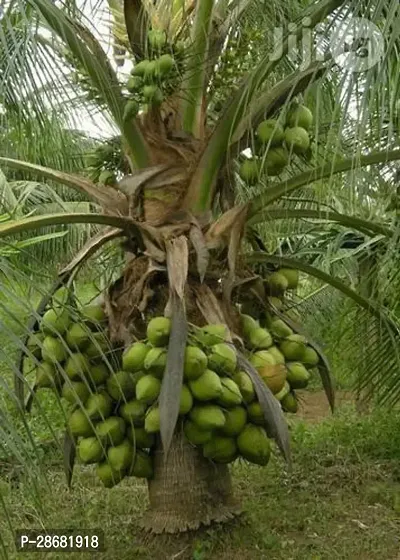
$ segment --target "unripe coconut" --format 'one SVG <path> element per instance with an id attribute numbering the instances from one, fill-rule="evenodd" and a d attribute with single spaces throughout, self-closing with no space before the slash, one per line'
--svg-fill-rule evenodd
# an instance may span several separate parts
<path id="1" fill-rule="evenodd" d="M 143 77 L 146 71 L 147 65 L 148 65 L 150 61 L 148 60 L 144 60 L 142 61 L 141 61 L 135 65 L 131 72 L 133 74 L 131 75 Z"/>
<path id="2" fill-rule="evenodd" d="M 223 390 L 221 380 L 219 376 L 213 371 L 209 369 L 205 369 L 207 370 L 198 378 L 189 382 L 190 391 L 197 400 L 202 401 L 206 401 L 216 399 L 221 395 Z"/>
<path id="3" fill-rule="evenodd" d="M 151 103 L 150 102 L 154 104 L 155 105 L 159 105 L 163 100 L 163 96 L 162 92 L 158 86 L 151 84 L 153 85 L 148 85 L 143 88 L 143 96 L 146 101 L 146 102 Z"/>
<path id="4" fill-rule="evenodd" d="M 153 465 L 152 460 L 148 453 L 138 450 L 135 453 L 133 462 L 129 471 L 129 475 L 132 476 L 149 479 L 153 477 Z"/>
<path id="5" fill-rule="evenodd" d="M 142 77 L 133 75 L 134 76 L 130 76 L 127 82 L 126 86 L 128 90 L 128 91 L 133 93 L 138 91 L 139 90 L 143 87 L 143 81 Z"/>
<path id="6" fill-rule="evenodd" d="M 127 437 L 133 445 L 135 449 L 145 449 L 150 448 L 154 445 L 155 441 L 155 435 L 151 433 L 146 432 L 145 428 L 143 427 L 132 426 L 128 426 L 127 433 Z"/>
<path id="7" fill-rule="evenodd" d="M 166 317 L 155 317 L 148 322 L 147 329 L 147 337 L 149 341 L 153 346 L 157 347 L 161 347 L 165 346 L 168 342 L 170 334 L 171 328 L 171 320 Z"/>
<path id="8" fill-rule="evenodd" d="M 239 170 L 239 174 L 242 180 L 249 185 L 253 185 L 257 183 L 259 174 L 258 162 L 254 159 L 246 159 L 241 165 Z"/>
<path id="9" fill-rule="evenodd" d="M 319 362 L 319 357 L 317 353 L 314 349 L 309 346 L 307 346 L 304 351 L 302 359 L 302 363 L 312 366 L 316 366 Z"/>
<path id="10" fill-rule="evenodd" d="M 265 430 L 261 427 L 250 424 L 247 424 L 237 439 L 237 445 L 240 453 L 244 458 L 253 463 L 264 466 L 268 463 L 270 457 L 271 451 L 270 441 L 267 436 Z"/>
<path id="11" fill-rule="evenodd" d="M 267 278 L 267 282 L 270 293 L 276 295 L 283 294 L 288 287 L 288 282 L 285 276 L 284 276 L 278 272 L 274 272 Z"/>
<path id="12" fill-rule="evenodd" d="M 106 488 L 111 488 L 119 483 L 125 476 L 123 472 L 119 471 L 115 471 L 107 461 L 105 461 L 97 465 L 96 472 L 98 477 Z"/>
<path id="13" fill-rule="evenodd" d="M 59 363 L 65 360 L 67 353 L 66 349 L 60 339 L 51 337 L 52 336 L 46 336 L 43 341 L 42 348 L 42 356 L 44 361 L 50 363 Z"/>
<path id="14" fill-rule="evenodd" d="M 99 462 L 103 459 L 104 453 L 104 448 L 101 442 L 95 437 L 89 437 L 81 440 L 78 445 L 78 455 L 81 461 L 86 464 L 90 464 Z"/>
<path id="15" fill-rule="evenodd" d="M 161 384 L 160 380 L 155 377 L 151 375 L 146 375 L 137 382 L 136 388 L 136 399 L 147 404 L 151 404 L 156 401 L 160 393 L 161 388 Z"/>
<path id="16" fill-rule="evenodd" d="M 184 363 L 184 377 L 188 380 L 193 380 L 198 378 L 204 373 L 207 368 L 208 359 L 205 353 L 199 348 L 195 346 L 187 346 L 185 350 Z"/>
<path id="17" fill-rule="evenodd" d="M 199 329 L 196 333 L 196 337 L 202 345 L 209 347 L 216 344 L 224 342 L 228 339 L 229 331 L 226 325 L 222 324 L 211 324 L 203 327 Z"/>
<path id="18" fill-rule="evenodd" d="M 147 433 L 155 433 L 160 431 L 160 411 L 158 407 L 152 407 L 147 413 L 145 419 L 145 423 L 144 427 Z"/>
<path id="19" fill-rule="evenodd" d="M 72 412 L 68 420 L 68 427 L 71 434 L 75 437 L 88 437 L 94 434 L 94 428 L 87 414 L 84 410 L 78 409 Z"/>
<path id="20" fill-rule="evenodd" d="M 213 435 L 209 442 L 204 444 L 203 449 L 203 456 L 218 463 L 228 463 L 233 461 L 237 456 L 237 448 L 236 443 L 234 439 L 229 437 L 225 437 L 217 435 Z"/>
<path id="21" fill-rule="evenodd" d="M 65 372 L 68 377 L 72 380 L 78 380 L 82 378 L 86 375 L 90 373 L 90 364 L 86 356 L 81 353 L 72 353 L 68 358 L 65 365 Z"/>
<path id="22" fill-rule="evenodd" d="M 221 380 L 222 387 L 222 391 L 221 395 L 217 399 L 218 404 L 222 406 L 227 408 L 239 405 L 242 401 L 241 393 L 238 386 L 234 381 L 234 380 L 228 377 L 222 377 Z"/>
<path id="23" fill-rule="evenodd" d="M 151 348 L 146 355 L 144 362 L 144 369 L 149 373 L 159 378 L 163 376 L 165 369 L 167 361 L 167 350 L 164 348 Z"/>
<path id="24" fill-rule="evenodd" d="M 288 165 L 289 161 L 289 155 L 287 151 L 284 147 L 275 147 L 277 148 L 270 149 L 267 154 L 265 160 L 265 169 L 266 173 L 270 176 L 275 176 L 281 173 L 284 168 Z"/>
<path id="25" fill-rule="evenodd" d="M 279 401 L 283 401 L 282 400 L 290 391 L 290 386 L 288 382 L 286 381 L 283 388 L 282 387 L 281 391 L 275 394 L 275 398 Z"/>
<path id="26" fill-rule="evenodd" d="M 142 342 L 136 342 L 124 351 L 122 358 L 122 367 L 124 371 L 132 372 L 141 371 L 144 367 L 144 361 L 150 349 L 149 346 Z"/>
<path id="27" fill-rule="evenodd" d="M 284 140 L 284 130 L 282 126 L 276 120 L 272 119 L 268 119 L 260 123 L 257 128 L 256 134 L 261 143 L 268 144 L 272 147 L 281 144 Z"/>
<path id="28" fill-rule="evenodd" d="M 70 322 L 70 316 L 68 310 L 61 308 L 57 309 L 51 309 L 46 312 L 43 316 L 41 322 L 41 328 L 45 334 L 52 335 L 59 333 L 60 335 L 64 334 L 69 326 Z"/>
<path id="29" fill-rule="evenodd" d="M 136 387 L 139 380 L 146 375 L 147 375 L 145 371 L 138 371 L 134 373 L 131 373 L 131 378 L 135 387 L 135 391 L 136 391 Z"/>
<path id="30" fill-rule="evenodd" d="M 286 278 L 288 282 L 288 289 L 293 289 L 297 288 L 299 280 L 299 271 L 295 269 L 284 268 L 280 268 L 282 269 L 279 269 L 279 273 L 286 277 Z"/>
<path id="31" fill-rule="evenodd" d="M 175 63 L 173 57 L 169 54 L 164 54 L 157 59 L 156 62 L 158 66 L 158 70 L 159 74 L 163 77 L 170 73 L 170 72 L 174 66 Z"/>
<path id="32" fill-rule="evenodd" d="M 277 365 L 284 365 L 285 363 L 285 358 L 281 351 L 275 346 L 273 346 L 269 348 L 268 351 L 273 357 Z"/>
<path id="33" fill-rule="evenodd" d="M 53 364 L 46 362 L 42 362 L 37 366 L 36 371 L 36 385 L 40 388 L 53 388 L 59 381 L 59 377 L 57 372 Z"/>
<path id="34" fill-rule="evenodd" d="M 287 128 L 285 131 L 285 142 L 289 150 L 293 150 L 294 153 L 298 154 L 302 154 L 307 151 L 310 145 L 310 141 L 309 136 L 307 132 L 304 128 L 298 127 L 291 128 Z"/>
<path id="35" fill-rule="evenodd" d="M 305 343 L 300 339 L 297 338 L 296 335 L 291 335 L 281 342 L 280 347 L 281 352 L 282 352 L 287 360 L 294 361 L 302 361 L 303 357 L 306 347 Z"/>
<path id="36" fill-rule="evenodd" d="M 239 434 L 243 429 L 246 424 L 247 420 L 247 414 L 246 409 L 241 406 L 237 406 L 229 410 L 223 411 L 226 419 L 225 425 L 220 430 L 221 434 L 228 436 L 235 436 Z"/>
<path id="37" fill-rule="evenodd" d="M 237 356 L 234 348 L 224 343 L 214 345 L 211 349 L 211 353 L 208 357 L 208 367 L 214 371 L 220 374 L 232 374 L 235 372 L 237 365 Z"/>
<path id="38" fill-rule="evenodd" d="M 189 389 L 186 385 L 183 385 L 181 390 L 180 401 L 179 413 L 180 415 L 184 415 L 188 413 L 191 409 L 193 406 L 193 398 L 191 393 Z"/>
<path id="39" fill-rule="evenodd" d="M 286 396 L 282 398 L 280 402 L 281 402 L 282 409 L 286 412 L 295 413 L 298 411 L 298 403 L 294 393 L 293 392 L 289 392 Z"/>
<path id="40" fill-rule="evenodd" d="M 31 335 L 27 343 L 27 356 L 36 358 L 39 361 L 42 357 L 41 349 L 44 338 L 44 333 L 36 333 Z"/>
<path id="41" fill-rule="evenodd" d="M 247 408 L 247 413 L 249 421 L 250 421 L 255 424 L 263 426 L 265 425 L 265 419 L 261 406 L 259 402 L 252 402 Z"/>
<path id="42" fill-rule="evenodd" d="M 98 386 L 104 384 L 110 375 L 110 371 L 105 363 L 98 363 L 100 364 L 91 365 L 87 377 L 93 385 Z"/>
<path id="43" fill-rule="evenodd" d="M 110 465 L 113 470 L 118 471 L 124 471 L 128 469 L 131 465 L 134 455 L 134 450 L 132 445 L 128 439 L 124 439 L 120 444 L 110 447 L 107 452 L 107 458 Z"/>
<path id="44" fill-rule="evenodd" d="M 281 365 L 275 365 L 273 366 L 267 365 L 257 370 L 264 382 L 269 388 L 273 394 L 279 393 L 283 387 L 285 383 L 286 379 L 286 368 Z"/>
<path id="45" fill-rule="evenodd" d="M 114 173 L 109 170 L 105 170 L 100 173 L 98 180 L 98 184 L 99 183 L 103 185 L 112 185 L 116 183 L 116 177 Z"/>
<path id="46" fill-rule="evenodd" d="M 67 302 L 69 298 L 70 292 L 69 288 L 65 286 L 61 286 L 53 295 L 52 300 L 53 305 L 58 306 L 64 306 Z"/>
<path id="47" fill-rule="evenodd" d="M 114 373 L 108 378 L 106 383 L 107 391 L 111 397 L 115 400 L 121 400 L 127 401 L 131 399 L 135 394 L 135 387 L 133 381 L 129 372 L 119 371 Z"/>
<path id="48" fill-rule="evenodd" d="M 91 326 L 98 328 L 99 325 L 107 321 L 107 317 L 103 308 L 101 305 L 87 305 L 82 308 L 81 313 L 83 320 Z"/>
<path id="49" fill-rule="evenodd" d="M 83 325 L 79 323 L 73 323 L 69 328 L 66 334 L 66 339 L 67 343 L 71 348 L 76 349 L 76 348 L 81 349 L 85 348 L 88 344 L 90 340 L 90 333 L 87 328 Z"/>
<path id="50" fill-rule="evenodd" d="M 195 445 L 202 445 L 209 441 L 212 436 L 212 432 L 209 430 L 203 430 L 198 427 L 195 423 L 190 420 L 186 420 L 184 423 L 184 433 L 189 442 Z"/>
<path id="51" fill-rule="evenodd" d="M 85 404 L 89 397 L 90 391 L 88 387 L 85 383 L 81 382 L 65 382 L 62 389 L 62 397 L 70 403 L 73 404 L 80 403 Z"/>
<path id="52" fill-rule="evenodd" d="M 288 112 L 286 122 L 286 126 L 291 127 L 301 127 L 306 130 L 312 127 L 313 121 L 313 115 L 310 109 L 303 105 L 298 105 Z"/>
<path id="53" fill-rule="evenodd" d="M 139 106 L 136 100 L 132 99 L 130 99 L 130 100 L 126 102 L 124 109 L 123 116 L 123 121 L 126 121 L 136 117 L 139 111 Z"/>
<path id="54" fill-rule="evenodd" d="M 283 300 L 275 296 L 270 296 L 266 298 L 271 307 L 279 310 L 282 309 L 283 305 Z"/>
<path id="55" fill-rule="evenodd" d="M 285 338 L 293 334 L 293 330 L 281 319 L 277 318 L 279 319 L 274 319 L 271 323 L 269 327 L 271 332 L 275 339 L 276 338 Z"/>
<path id="56" fill-rule="evenodd" d="M 252 330 L 248 339 L 248 344 L 250 348 L 255 349 L 266 349 L 273 345 L 273 340 L 271 335 L 269 331 L 260 327 L 256 329 Z"/>
<path id="57" fill-rule="evenodd" d="M 105 334 L 101 332 L 91 334 L 89 343 L 85 349 L 85 353 L 88 358 L 92 359 L 101 357 L 110 350 L 109 343 Z"/>
<path id="58" fill-rule="evenodd" d="M 243 371 L 239 371 L 233 375 L 233 379 L 238 386 L 242 396 L 244 403 L 251 403 L 255 398 L 255 390 L 251 379 L 248 374 Z"/>
<path id="59" fill-rule="evenodd" d="M 104 421 L 99 423 L 96 427 L 96 434 L 99 440 L 102 442 L 103 446 L 108 446 L 110 445 L 115 446 L 119 444 L 123 441 L 126 429 L 125 421 L 121 418 L 116 416 L 111 416 Z"/>
<path id="60" fill-rule="evenodd" d="M 144 79 L 145 83 L 150 84 L 157 78 L 158 72 L 158 66 L 156 61 L 152 60 L 153 61 L 149 61 L 146 67 L 144 75 Z"/>
<path id="61" fill-rule="evenodd" d="M 128 402 L 123 404 L 122 404 L 119 410 L 119 413 L 126 422 L 131 423 L 135 426 L 143 426 L 144 424 L 145 415 L 147 408 L 147 404 L 143 402 L 136 400 L 132 400 Z"/>
<path id="62" fill-rule="evenodd" d="M 194 406 L 190 412 L 190 418 L 196 425 L 199 429 L 206 430 L 211 430 L 223 427 L 226 421 L 223 411 L 218 406 L 212 405 L 197 405 L 199 406 Z"/>
<path id="63" fill-rule="evenodd" d="M 288 362 L 287 365 L 287 379 L 292 389 L 298 389 L 305 388 L 308 384 L 310 378 L 310 374 L 303 364 L 299 362 Z"/>
<path id="64" fill-rule="evenodd" d="M 260 370 L 262 368 L 266 366 L 275 366 L 276 364 L 275 358 L 273 356 L 269 351 L 265 350 L 260 351 L 256 352 L 250 357 L 250 362 L 256 370 Z"/>
<path id="65" fill-rule="evenodd" d="M 149 43 L 150 46 L 155 50 L 160 50 L 165 46 L 167 41 L 167 37 L 165 31 L 161 30 L 149 30 L 147 35 Z"/>
<path id="66" fill-rule="evenodd" d="M 105 392 L 103 391 L 98 393 L 90 395 L 86 403 L 85 409 L 88 416 L 91 420 L 103 420 L 110 416 L 112 408 L 112 402 L 110 396 Z"/>
<path id="67" fill-rule="evenodd" d="M 244 337 L 249 338 L 252 332 L 260 327 L 259 323 L 254 318 L 249 315 L 245 314 L 241 314 L 240 317 L 241 322 L 242 330 Z"/>

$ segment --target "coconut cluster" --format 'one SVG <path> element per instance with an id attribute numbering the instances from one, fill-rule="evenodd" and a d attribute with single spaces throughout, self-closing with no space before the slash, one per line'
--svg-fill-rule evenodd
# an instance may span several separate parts
<path id="1" fill-rule="evenodd" d="M 258 155 L 247 159 L 241 164 L 239 172 L 240 176 L 247 184 L 252 185 L 256 184 L 262 174 L 271 177 L 279 175 L 289 163 L 292 154 L 303 155 L 309 151 L 310 145 L 309 131 L 313 122 L 313 113 L 304 105 L 296 104 L 291 106 L 285 118 L 270 119 L 262 121 L 258 126 L 256 132 L 256 150 Z"/>

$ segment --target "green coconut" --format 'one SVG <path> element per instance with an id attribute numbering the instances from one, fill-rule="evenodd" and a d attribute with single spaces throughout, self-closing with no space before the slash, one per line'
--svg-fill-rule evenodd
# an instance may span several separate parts
<path id="1" fill-rule="evenodd" d="M 27 356 L 35 358 L 39 361 L 42 357 L 42 353 L 41 349 L 44 338 L 44 333 L 33 333 L 30 337 L 27 343 Z"/>
<path id="2" fill-rule="evenodd" d="M 147 413 L 145 417 L 145 422 L 144 427 L 146 432 L 151 434 L 152 433 L 156 433 L 160 431 L 160 411 L 158 407 L 152 407 Z"/>
<path id="3" fill-rule="evenodd" d="M 302 359 L 302 363 L 312 366 L 316 366 L 319 362 L 319 358 L 318 354 L 314 349 L 307 345 L 304 351 Z"/>
<path id="4" fill-rule="evenodd" d="M 85 404 L 88 399 L 90 394 L 90 390 L 86 384 L 82 382 L 68 382 L 68 381 L 64 383 L 62 390 L 62 397 L 70 403 L 73 404 L 80 403 Z"/>
<path id="5" fill-rule="evenodd" d="M 87 328 L 83 324 L 79 323 L 73 323 L 69 328 L 66 334 L 66 339 L 67 343 L 70 347 L 74 349 L 78 348 L 79 349 L 83 349 L 89 344 L 90 340 L 90 333 Z"/>
<path id="6" fill-rule="evenodd" d="M 54 307 L 59 306 L 65 306 L 68 301 L 70 294 L 70 290 L 67 286 L 62 286 L 53 294 L 52 301 Z"/>
<path id="7" fill-rule="evenodd" d="M 97 465 L 96 472 L 98 477 L 106 488 L 111 488 L 116 485 L 124 478 L 125 474 L 121 471 L 115 471 L 107 461 L 105 461 Z"/>
<path id="8" fill-rule="evenodd" d="M 222 374 L 232 374 L 235 372 L 237 365 L 237 356 L 235 351 L 233 347 L 224 343 L 220 343 L 215 345 L 211 347 L 211 352 L 208 357 L 208 367 L 217 373 Z"/>
<path id="9" fill-rule="evenodd" d="M 147 404 L 151 404 L 158 399 L 160 393 L 161 387 L 161 383 L 159 379 L 151 375 L 144 375 L 138 382 L 136 386 L 136 399 Z"/>
<path id="10" fill-rule="evenodd" d="M 167 37 L 165 31 L 161 30 L 149 30 L 147 36 L 149 44 L 153 50 L 161 50 L 165 46 L 167 41 Z"/>
<path id="11" fill-rule="evenodd" d="M 90 364 L 86 356 L 81 353 L 74 353 L 69 356 L 66 362 L 65 367 L 65 372 L 68 377 L 72 380 L 78 380 L 86 375 L 90 372 Z"/>
<path id="12" fill-rule="evenodd" d="M 260 327 L 252 330 L 248 339 L 248 345 L 253 349 L 266 349 L 273 345 L 273 341 L 272 336 L 268 330 Z"/>
<path id="13" fill-rule="evenodd" d="M 161 317 L 155 317 L 148 322 L 147 329 L 147 337 L 149 341 L 153 346 L 158 347 L 162 347 L 167 345 L 169 339 L 171 328 L 171 321 L 169 318 L 160 316 Z"/>
<path id="14" fill-rule="evenodd" d="M 190 380 L 194 380 L 200 377 L 204 373 L 207 368 L 208 359 L 206 354 L 199 348 L 195 346 L 187 346 L 185 350 L 184 363 L 184 375 L 185 379 Z"/>
<path id="15" fill-rule="evenodd" d="M 147 404 L 143 402 L 136 400 L 132 400 L 122 404 L 119 410 L 119 413 L 126 422 L 131 423 L 135 426 L 143 426 L 144 424 L 145 415 L 147 408 Z"/>
<path id="16" fill-rule="evenodd" d="M 158 66 L 158 71 L 159 75 L 163 77 L 170 73 L 173 68 L 175 63 L 173 57 L 169 54 L 164 54 L 157 59 L 156 62 Z"/>
<path id="17" fill-rule="evenodd" d="M 242 400 L 242 396 L 240 390 L 238 386 L 232 378 L 226 377 L 221 377 L 222 392 L 217 400 L 218 404 L 224 407 L 230 408 L 241 404 Z"/>
<path id="18" fill-rule="evenodd" d="M 256 132 L 258 138 L 262 144 L 269 144 L 271 147 L 279 145 L 284 141 L 284 130 L 282 126 L 276 120 L 272 119 L 267 120 L 263 121 L 258 125 Z"/>
<path id="19" fill-rule="evenodd" d="M 110 350 L 109 342 L 106 337 L 104 333 L 100 332 L 91 333 L 89 342 L 85 349 L 85 353 L 88 358 L 92 359 L 101 357 Z"/>
<path id="20" fill-rule="evenodd" d="M 153 105 L 157 105 L 161 104 L 163 100 L 163 96 L 162 91 L 159 87 L 153 84 L 148 85 L 144 86 L 143 91 L 143 96 L 147 103 L 152 103 Z"/>
<path id="21" fill-rule="evenodd" d="M 89 372 L 87 376 L 90 381 L 93 385 L 98 386 L 104 384 L 110 375 L 110 371 L 105 363 L 99 363 L 90 366 Z"/>
<path id="22" fill-rule="evenodd" d="M 275 296 L 269 296 L 268 298 L 267 296 L 267 301 L 272 308 L 275 308 L 279 310 L 282 309 L 283 305 L 283 300 Z"/>
<path id="23" fill-rule="evenodd" d="M 111 397 L 115 400 L 120 400 L 127 401 L 131 399 L 135 394 L 135 387 L 130 373 L 122 370 L 111 374 L 108 378 L 106 384 L 107 391 Z"/>
<path id="24" fill-rule="evenodd" d="M 299 362 L 289 362 L 286 364 L 287 368 L 287 379 L 292 389 L 300 389 L 305 388 L 308 384 L 310 378 L 310 374 L 303 364 Z"/>
<path id="25" fill-rule="evenodd" d="M 281 351 L 275 346 L 271 346 L 268 350 L 268 351 L 273 357 L 277 365 L 284 365 L 285 363 L 285 358 Z"/>
<path id="26" fill-rule="evenodd" d="M 203 453 L 204 457 L 219 463 L 228 463 L 233 461 L 237 456 L 237 448 L 236 443 L 234 438 L 226 437 L 214 434 L 213 434 L 212 438 L 204 444 L 203 449 Z"/>
<path id="27" fill-rule="evenodd" d="M 167 348 L 162 348 L 156 347 L 149 350 L 144 360 L 144 368 L 147 372 L 156 377 L 161 378 L 163 376 L 167 362 Z"/>
<path id="28" fill-rule="evenodd" d="M 249 185 L 253 185 L 257 183 L 259 174 L 259 169 L 257 160 L 253 159 L 246 159 L 241 165 L 239 170 L 239 174 L 242 180 Z"/>
<path id="29" fill-rule="evenodd" d="M 107 322 L 107 317 L 103 308 L 101 305 L 96 305 L 88 305 L 84 306 L 81 310 L 81 314 L 84 321 L 88 323 L 91 326 L 97 327 L 101 324 Z"/>
<path id="30" fill-rule="evenodd" d="M 155 434 L 146 432 L 145 428 L 143 427 L 132 426 L 128 426 L 127 431 L 127 437 L 131 442 L 135 448 L 144 449 L 150 448 L 154 445 L 155 441 Z"/>
<path id="31" fill-rule="evenodd" d="M 122 360 L 122 368 L 124 371 L 133 372 L 139 371 L 143 369 L 145 359 L 150 350 L 149 346 L 142 342 L 135 342 L 123 353 Z"/>
<path id="32" fill-rule="evenodd" d="M 252 332 L 260 327 L 259 323 L 254 318 L 249 315 L 245 314 L 241 314 L 240 317 L 241 322 L 242 330 L 244 337 L 249 338 Z"/>
<path id="33" fill-rule="evenodd" d="M 66 359 L 67 353 L 66 349 L 64 345 L 60 339 L 51 337 L 52 336 L 46 336 L 43 341 L 42 348 L 42 356 L 44 361 L 53 364 L 62 362 Z"/>
<path id="34" fill-rule="evenodd" d="M 213 345 L 224 342 L 228 339 L 229 331 L 226 325 L 222 324 L 210 324 L 198 329 L 196 333 L 196 337 L 201 344 L 207 347 L 215 346 Z"/>
<path id="35" fill-rule="evenodd" d="M 103 444 L 105 446 L 113 445 L 114 446 L 119 444 L 123 441 L 126 429 L 125 421 L 121 418 L 116 416 L 110 416 L 105 420 L 96 425 L 96 434 L 98 438 Z"/>
<path id="36" fill-rule="evenodd" d="M 275 397 L 278 401 L 282 401 L 282 400 L 290 391 L 290 386 L 288 382 L 286 381 L 283 388 L 282 387 L 281 391 L 276 394 L 275 393 Z"/>
<path id="37" fill-rule="evenodd" d="M 286 126 L 293 128 L 294 127 L 301 127 L 306 130 L 310 129 L 313 123 L 313 115 L 310 109 L 303 105 L 298 105 L 289 111 L 286 120 Z"/>
<path id="38" fill-rule="evenodd" d="M 265 466 L 268 462 L 270 458 L 271 450 L 270 440 L 269 440 L 265 431 L 262 427 L 249 424 L 247 424 L 236 440 L 238 449 L 241 455 L 250 462 L 260 465 Z"/>
<path id="39" fill-rule="evenodd" d="M 126 84 L 126 88 L 127 88 L 129 92 L 134 93 L 140 90 L 143 86 L 143 81 L 142 77 L 133 75 L 134 76 L 130 76 Z"/>
<path id="40" fill-rule="evenodd" d="M 86 413 L 91 420 L 103 420 L 110 416 L 112 408 L 112 401 L 110 397 L 106 392 L 102 391 L 102 392 L 91 394 L 88 399 L 85 406 Z"/>
<path id="41" fill-rule="evenodd" d="M 274 338 L 285 338 L 293 334 L 293 330 L 281 319 L 277 318 L 272 321 L 269 327 L 272 334 Z"/>
<path id="42" fill-rule="evenodd" d="M 221 395 L 223 390 L 221 380 L 219 376 L 213 371 L 207 368 L 204 373 L 198 378 L 189 382 L 189 387 L 191 392 L 195 398 L 200 401 L 206 401 L 216 399 Z"/>
<path id="43" fill-rule="evenodd" d="M 236 406 L 229 410 L 225 410 L 224 413 L 226 421 L 224 426 L 220 429 L 220 433 L 227 436 L 235 436 L 239 434 L 243 429 L 246 424 L 247 420 L 247 413 L 246 409 L 241 406 Z"/>
<path id="44" fill-rule="evenodd" d="M 141 61 L 135 65 L 131 72 L 133 76 L 138 76 L 143 77 L 145 74 L 147 66 L 148 65 L 150 61 L 146 59 Z"/>
<path id="45" fill-rule="evenodd" d="M 123 116 L 123 121 L 127 121 L 136 117 L 139 111 L 139 105 L 136 100 L 132 99 L 131 99 L 126 102 L 124 109 Z M 132 78 L 134 78 L 133 75 Z"/>
<path id="46" fill-rule="evenodd" d="M 286 412 L 292 413 L 296 413 L 298 410 L 298 403 L 294 393 L 293 392 L 289 392 L 286 396 L 282 398 L 280 402 L 281 402 L 282 409 Z"/>
<path id="47" fill-rule="evenodd" d="M 306 345 L 304 341 L 296 335 L 291 335 L 282 341 L 280 345 L 280 349 L 283 354 L 287 360 L 292 361 L 302 361 L 303 357 L 306 347 Z"/>
<path id="48" fill-rule="evenodd" d="M 71 434 L 75 437 L 88 437 L 94 434 L 94 428 L 84 410 L 77 409 L 72 412 L 68 420 L 68 427 Z"/>
<path id="49" fill-rule="evenodd" d="M 196 425 L 199 429 L 206 430 L 211 430 L 221 428 L 223 427 L 226 421 L 224 414 L 220 407 L 213 405 L 197 405 L 192 408 L 189 414 L 191 419 Z"/>
<path id="50" fill-rule="evenodd" d="M 191 409 L 193 405 L 193 398 L 191 393 L 189 389 L 186 385 L 183 385 L 181 391 L 180 402 L 179 413 L 180 415 L 184 415 L 188 413 Z"/>
<path id="51" fill-rule="evenodd" d="M 37 387 L 42 388 L 52 388 L 59 383 L 60 379 L 55 367 L 53 364 L 46 362 L 41 362 L 36 368 L 36 383 Z"/>
<path id="52" fill-rule="evenodd" d="M 279 268 L 279 273 L 286 277 L 286 278 L 288 282 L 288 289 L 296 289 L 298 285 L 299 281 L 299 271 L 295 269 L 285 268 L 281 268 L 280 270 Z"/>
<path id="53" fill-rule="evenodd" d="M 309 149 L 310 145 L 310 139 L 308 133 L 304 128 L 300 127 L 293 127 L 285 129 L 285 143 L 290 151 L 292 149 L 294 153 L 299 154 L 303 154 Z"/>
<path id="54" fill-rule="evenodd" d="M 268 151 L 265 160 L 265 169 L 266 173 L 270 176 L 275 176 L 280 174 L 284 168 L 288 165 L 289 161 L 289 155 L 285 147 L 276 147 Z"/>
<path id="55" fill-rule="evenodd" d="M 145 83 L 150 84 L 152 84 L 157 78 L 159 69 L 156 61 L 154 60 L 150 60 L 152 61 L 149 61 L 146 67 L 144 75 L 144 79 Z"/>
<path id="56" fill-rule="evenodd" d="M 81 461 L 86 464 L 90 464 L 99 462 L 103 459 L 104 455 L 104 447 L 97 437 L 90 436 L 92 437 L 85 438 L 80 441 L 78 445 L 78 455 Z"/>
<path id="57" fill-rule="evenodd" d="M 261 426 L 265 425 L 265 419 L 261 406 L 259 402 L 252 402 L 247 408 L 247 413 L 249 421 L 253 423 Z"/>
<path id="58" fill-rule="evenodd" d="M 129 475 L 132 476 L 149 479 L 153 477 L 153 466 L 152 459 L 149 454 L 138 449 L 135 453 L 134 458 L 129 471 Z"/>
<path id="59" fill-rule="evenodd" d="M 288 287 L 288 282 L 285 276 L 278 272 L 274 272 L 268 276 L 267 281 L 270 292 L 273 295 L 278 295 L 283 294 Z"/>
<path id="60" fill-rule="evenodd" d="M 254 353 L 250 358 L 250 362 L 255 369 L 259 370 L 266 366 L 272 366 L 276 365 L 276 361 L 273 355 L 267 350 L 261 350 Z"/>
<path id="61" fill-rule="evenodd" d="M 70 323 L 70 316 L 68 310 L 61 308 L 56 309 L 49 309 L 43 316 L 40 324 L 42 329 L 44 333 L 49 335 L 53 335 L 57 333 L 61 335 L 65 333 Z"/>
<path id="62" fill-rule="evenodd" d="M 127 470 L 130 466 L 132 462 L 134 454 L 134 449 L 131 443 L 128 439 L 124 439 L 120 444 L 109 447 L 107 453 L 107 459 L 112 469 L 116 471 L 123 471 Z"/>
<path id="63" fill-rule="evenodd" d="M 212 432 L 209 430 L 203 430 L 198 427 L 195 423 L 190 420 L 186 420 L 184 423 L 184 433 L 189 442 L 195 445 L 202 445 L 209 441 L 212 436 Z"/>
<path id="64" fill-rule="evenodd" d="M 247 403 L 251 403 L 255 398 L 255 391 L 253 383 L 251 379 L 248 374 L 243 371 L 238 371 L 233 375 L 233 379 L 239 388 L 244 402 Z"/>

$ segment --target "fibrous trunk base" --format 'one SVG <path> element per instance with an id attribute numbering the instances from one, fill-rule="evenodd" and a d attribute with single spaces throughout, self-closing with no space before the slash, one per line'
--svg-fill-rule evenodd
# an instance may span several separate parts
<path id="1" fill-rule="evenodd" d="M 150 506 L 143 519 L 142 524 L 143 528 L 154 533 L 174 533 L 197 529 L 203 525 L 209 525 L 214 522 L 224 522 L 233 518 L 241 513 L 240 507 L 234 499 L 233 494 L 230 474 L 227 465 L 215 464 L 204 458 L 200 450 L 193 447 L 180 432 L 176 433 L 167 457 L 163 453 L 160 441 L 154 452 L 154 476 L 148 485 Z"/>

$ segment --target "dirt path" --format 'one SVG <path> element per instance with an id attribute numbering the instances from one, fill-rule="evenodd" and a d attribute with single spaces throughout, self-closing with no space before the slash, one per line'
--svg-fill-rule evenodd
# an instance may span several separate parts
<path id="1" fill-rule="evenodd" d="M 324 391 L 311 392 L 309 391 L 298 391 L 298 394 L 300 406 L 297 415 L 308 422 L 315 423 L 331 415 L 330 408 L 326 397 Z M 342 404 L 354 401 L 354 394 L 346 391 L 338 391 L 336 394 L 336 409 L 340 407 Z"/>

